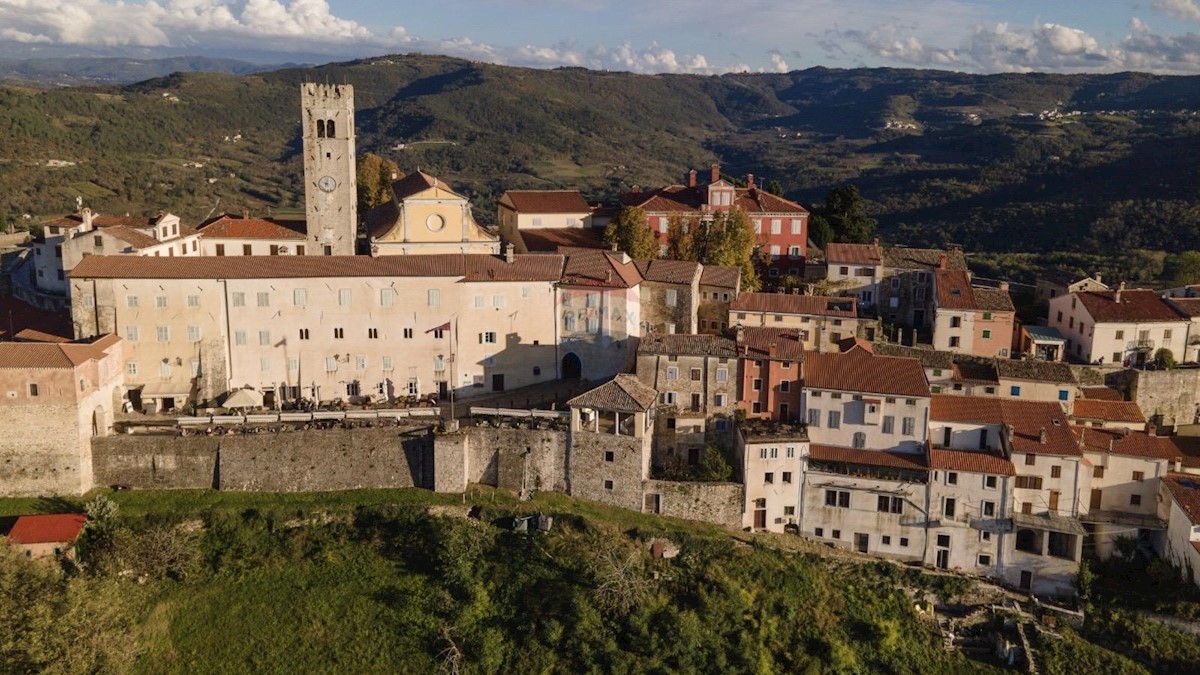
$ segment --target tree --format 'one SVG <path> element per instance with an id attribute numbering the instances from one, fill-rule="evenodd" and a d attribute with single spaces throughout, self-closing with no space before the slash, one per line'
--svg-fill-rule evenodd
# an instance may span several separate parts
<path id="1" fill-rule="evenodd" d="M 768 185 L 767 192 L 774 195 L 782 197 L 784 194 L 784 190 L 783 186 L 781 182 L 777 180 L 771 180 Z"/>
<path id="2" fill-rule="evenodd" d="M 707 265 L 738 267 L 741 271 L 741 286 L 743 290 L 754 291 L 762 286 L 755 269 L 756 239 L 749 217 L 738 208 L 727 212 L 714 213 L 711 220 L 688 221 L 681 217 L 671 219 L 668 230 L 668 256 L 674 259 L 695 261 Z"/>
<path id="3" fill-rule="evenodd" d="M 1154 354 L 1152 362 L 1155 367 L 1159 369 L 1172 369 L 1177 367 L 1177 362 L 1171 350 L 1164 347 L 1157 350 Z"/>
<path id="4" fill-rule="evenodd" d="M 819 248 L 824 249 L 827 244 L 834 239 L 835 234 L 828 220 L 817 212 L 810 213 L 809 224 L 809 239 Z"/>
<path id="5" fill-rule="evenodd" d="M 877 220 L 868 216 L 866 212 L 866 203 L 855 185 L 847 185 L 830 190 L 823 205 L 818 211 L 828 222 L 834 234 L 833 240 L 848 243 L 868 243 L 874 235 Z"/>
<path id="6" fill-rule="evenodd" d="M 648 259 L 658 257 L 658 241 L 649 228 L 645 211 L 637 207 L 624 207 L 605 229 L 604 240 L 606 245 L 613 246 L 635 259 Z"/>
<path id="7" fill-rule="evenodd" d="M 721 482 L 729 481 L 733 474 L 733 469 L 718 447 L 709 446 L 705 450 L 700 466 L 698 467 L 697 478 L 702 481 Z"/>
<path id="8" fill-rule="evenodd" d="M 1167 262 L 1168 272 L 1172 285 L 1183 286 L 1200 283 L 1200 251 L 1186 251 L 1169 256 Z"/>
<path id="9" fill-rule="evenodd" d="M 358 194 L 358 211 L 360 215 L 372 208 L 391 200 L 393 195 L 392 184 L 404 175 L 393 160 L 368 152 L 357 162 L 356 175 Z"/>

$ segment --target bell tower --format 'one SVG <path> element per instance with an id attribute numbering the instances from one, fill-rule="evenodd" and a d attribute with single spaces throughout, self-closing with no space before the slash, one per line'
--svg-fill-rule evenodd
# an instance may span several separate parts
<path id="1" fill-rule="evenodd" d="M 348 84 L 332 85 L 302 83 L 301 90 L 307 246 L 309 255 L 354 255 L 358 227 L 353 87 Z"/>

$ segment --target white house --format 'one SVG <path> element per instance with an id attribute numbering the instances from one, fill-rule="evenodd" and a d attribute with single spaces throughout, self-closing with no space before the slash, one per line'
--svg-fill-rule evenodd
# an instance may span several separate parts
<path id="1" fill-rule="evenodd" d="M 1050 300 L 1048 324 L 1057 329 L 1066 337 L 1066 351 L 1068 355 L 1088 363 L 1139 365 L 1149 361 L 1159 348 L 1169 349 L 1176 359 L 1183 360 L 1190 357 L 1186 349 L 1190 319 L 1153 291 L 1141 289 L 1125 289 L 1123 282 L 1115 291 L 1085 291 L 1058 296 Z"/>

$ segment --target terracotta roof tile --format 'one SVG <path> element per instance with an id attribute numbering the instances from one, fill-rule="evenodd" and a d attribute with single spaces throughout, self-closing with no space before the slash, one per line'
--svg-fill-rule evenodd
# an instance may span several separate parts
<path id="1" fill-rule="evenodd" d="M 849 448 L 816 444 L 811 444 L 809 450 L 809 460 L 839 462 L 851 464 L 920 470 L 928 468 L 928 464 L 924 453 L 904 453 L 898 452 Z"/>
<path id="2" fill-rule="evenodd" d="M 394 182 L 392 186 L 393 192 L 398 201 L 402 201 L 407 198 L 430 188 L 436 187 L 456 195 L 458 194 L 444 182 L 430 175 L 418 170 Z"/>
<path id="3" fill-rule="evenodd" d="M 976 309 L 976 304 L 969 277 L 964 270 L 948 270 L 936 269 L 934 273 L 936 288 L 937 307 L 947 309 L 972 310 Z"/>
<path id="4" fill-rule="evenodd" d="M 258 239 L 289 239 L 302 240 L 306 239 L 306 234 L 291 228 L 278 221 L 258 218 L 244 218 L 226 214 L 207 221 L 199 226 L 198 230 L 203 236 L 213 238 Z"/>
<path id="5" fill-rule="evenodd" d="M 687 213 L 700 211 L 708 198 L 708 186 L 687 187 L 680 185 L 673 185 L 654 190 L 622 194 L 619 201 L 624 205 L 640 207 L 648 213 L 660 214 L 667 213 Z M 735 205 L 748 214 L 789 214 L 797 216 L 807 214 L 808 210 L 799 204 L 755 188 L 735 188 Z"/>
<path id="6" fill-rule="evenodd" d="M 1122 394 L 1118 390 L 1103 386 L 1095 387 L 1081 387 L 1080 392 L 1084 398 L 1097 400 L 1120 401 L 1124 400 Z"/>
<path id="7" fill-rule="evenodd" d="M 550 253 L 559 252 L 562 247 L 580 248 L 607 249 L 603 241 L 603 228 L 540 228 L 519 231 L 519 235 L 529 252 L 543 252 Z"/>
<path id="8" fill-rule="evenodd" d="M 736 267 L 732 267 L 709 265 L 705 265 L 702 272 L 700 285 L 736 289 L 740 287 L 740 269 Z"/>
<path id="9" fill-rule="evenodd" d="M 827 353 L 809 352 L 805 354 L 805 363 L 803 371 L 804 386 L 824 389 L 912 397 L 930 397 L 928 382 L 920 362 L 914 359 L 875 355 L 863 349 L 855 347 L 844 353 Z"/>
<path id="10" fill-rule="evenodd" d="M 1111 453 L 1126 456 L 1171 460 L 1181 456 L 1179 450 L 1168 438 L 1155 436 L 1138 431 L 1114 430 L 1077 426 L 1071 429 L 1086 452 Z"/>
<path id="11" fill-rule="evenodd" d="M 1189 519 L 1193 525 L 1200 524 L 1200 476 L 1178 473 L 1168 473 L 1162 480 L 1174 500 Z"/>
<path id="12" fill-rule="evenodd" d="M 773 358 L 777 360 L 798 361 L 803 361 L 806 356 L 803 344 L 800 340 L 797 330 L 793 328 L 746 327 L 739 330 L 740 338 L 738 344 L 739 350 L 744 352 L 745 358 L 760 359 L 766 359 Z M 769 356 L 773 344 L 777 350 L 774 357 Z"/>
<path id="13" fill-rule="evenodd" d="M 983 451 L 968 451 L 932 448 L 930 452 L 930 467 L 936 469 L 944 469 L 967 472 L 1015 476 L 1015 469 L 1011 461 L 1002 457 Z"/>
<path id="14" fill-rule="evenodd" d="M 1182 314 L 1151 290 L 1132 289 L 1120 291 L 1088 291 L 1075 294 L 1096 323 L 1109 323 L 1160 321 L 1184 321 Z M 1115 301 L 1119 292 L 1120 302 Z"/>
<path id="15" fill-rule="evenodd" d="M 882 264 L 882 256 L 879 246 L 872 244 L 829 243 L 825 250 L 825 258 L 830 265 L 844 264 L 878 266 Z"/>
<path id="16" fill-rule="evenodd" d="M 853 297 L 836 297 L 779 293 L 746 292 L 740 294 L 730 305 L 730 311 L 826 316 L 846 318 L 857 318 L 856 302 Z"/>
<path id="17" fill-rule="evenodd" d="M 81 514 L 51 514 L 47 515 L 27 515 L 18 517 L 8 535 L 8 539 L 15 544 L 30 544 L 72 542 L 78 537 L 86 522 L 88 516 Z"/>
<path id="18" fill-rule="evenodd" d="M 1072 416 L 1077 419 L 1086 420 L 1096 420 L 1112 422 L 1139 423 L 1145 423 L 1146 419 L 1137 403 L 1133 401 L 1093 399 L 1087 398 L 1077 398 L 1074 404 Z"/>
<path id="19" fill-rule="evenodd" d="M 965 382 L 989 384 L 998 384 L 998 376 L 993 360 L 965 355 L 954 355 L 952 371 L 952 380 L 958 382 Z"/>
<path id="20" fill-rule="evenodd" d="M 1004 423 L 1001 399 L 990 397 L 962 396 L 939 394 L 934 394 L 931 400 L 930 419 L 938 421 L 977 424 L 1000 424 Z"/>
<path id="21" fill-rule="evenodd" d="M 1194 318 L 1200 316 L 1200 298 L 1170 298 L 1166 300 L 1183 314 L 1188 317 Z"/>
<path id="22" fill-rule="evenodd" d="M 90 360 L 104 358 L 103 346 L 99 346 L 92 342 L 64 343 L 6 342 L 0 344 L 0 369 L 71 369 Z"/>
<path id="23" fill-rule="evenodd" d="M 591 208 L 578 190 L 509 190 L 502 195 L 500 202 L 504 204 L 510 204 L 517 212 L 530 214 L 539 213 L 591 213 Z"/>
<path id="24" fill-rule="evenodd" d="M 586 249 L 564 249 L 559 249 L 568 255 L 562 277 L 563 284 L 609 288 L 631 288 L 639 284 L 642 279 L 633 261 L 623 262 L 623 255 L 610 252 Z"/>
<path id="25" fill-rule="evenodd" d="M 513 263 L 506 263 L 503 257 L 481 254 L 439 254 L 429 255 L 368 257 L 364 256 L 242 256 L 169 258 L 136 256 L 87 256 L 70 273 L 72 278 L 208 279 L 213 278 L 246 279 L 393 276 L 424 277 L 463 277 L 468 281 L 555 281 L 562 276 L 563 257 L 556 255 L 516 255 Z"/>
<path id="26" fill-rule="evenodd" d="M 645 280 L 655 282 L 677 284 L 691 284 L 702 273 L 702 266 L 696 262 L 673 260 L 636 260 L 635 264 L 640 274 Z"/>
<path id="27" fill-rule="evenodd" d="M 736 341 L 730 338 L 716 335 L 682 334 L 663 335 L 659 334 L 652 334 L 642 338 L 638 348 L 638 354 L 657 354 L 710 356 L 734 358 L 738 356 Z"/>
<path id="28" fill-rule="evenodd" d="M 73 330 L 69 315 L 53 313 L 33 306 L 10 296 L 0 296 L 0 341 L 39 342 L 67 342 L 73 339 Z M 9 335 L 10 323 L 14 335 Z"/>
<path id="29" fill-rule="evenodd" d="M 1070 429 L 1067 418 L 1061 406 L 1055 402 L 1023 401 L 1012 399 L 1000 399 L 1004 423 L 1012 427 L 1014 432 L 1008 436 L 1014 453 L 1044 454 L 1074 456 L 1082 455 L 1076 438 Z M 1045 430 L 1045 443 L 1041 439 L 1041 432 Z"/>
<path id="30" fill-rule="evenodd" d="M 1015 307 L 1012 301 L 1010 292 L 998 289 L 979 287 L 974 287 L 973 291 L 976 303 L 978 309 L 983 311 L 1004 312 L 1008 312 L 1015 311 Z"/>
<path id="31" fill-rule="evenodd" d="M 632 374 L 618 374 L 614 379 L 568 401 L 570 407 L 588 407 L 604 410 L 623 412 L 645 412 L 657 403 L 658 391 L 642 383 Z"/>

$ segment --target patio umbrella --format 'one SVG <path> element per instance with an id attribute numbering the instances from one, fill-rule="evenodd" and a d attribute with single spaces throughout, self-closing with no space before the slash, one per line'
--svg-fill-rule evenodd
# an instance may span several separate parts
<path id="1" fill-rule="evenodd" d="M 237 390 L 228 397 L 222 406 L 227 409 L 240 408 L 258 408 L 263 406 L 263 394 L 253 389 L 246 388 Z"/>

